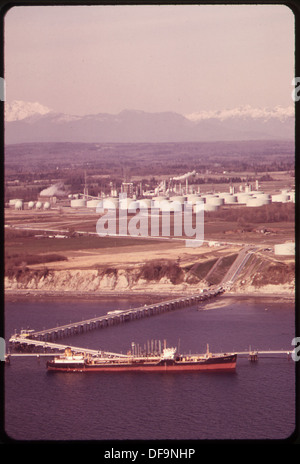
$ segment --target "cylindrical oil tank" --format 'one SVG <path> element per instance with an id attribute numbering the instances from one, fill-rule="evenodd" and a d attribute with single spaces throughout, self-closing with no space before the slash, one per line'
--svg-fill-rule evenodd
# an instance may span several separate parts
<path id="1" fill-rule="evenodd" d="M 261 206 L 261 202 L 260 199 L 259 199 L 255 197 L 251 197 L 246 200 L 246 206 L 249 207 L 256 207 Z"/>
<path id="2" fill-rule="evenodd" d="M 183 204 L 179 201 L 175 200 L 172 199 L 175 197 L 173 197 L 169 200 L 165 200 L 160 202 L 160 210 L 163 212 L 181 212 L 183 208 Z"/>
<path id="3" fill-rule="evenodd" d="M 197 203 L 193 205 L 193 213 L 197 213 L 204 210 L 204 201 L 198 201 Z M 213 206 L 215 205 L 212 205 L 206 204 L 206 207 Z"/>
<path id="4" fill-rule="evenodd" d="M 106 198 L 102 199 L 103 203 L 102 205 L 104 209 L 109 209 L 107 210 L 114 209 L 118 209 L 119 207 L 119 199 L 115 197 L 108 197 Z"/>
<path id="5" fill-rule="evenodd" d="M 220 206 L 209 203 L 205 203 L 204 206 L 204 211 L 210 212 L 211 211 L 217 211 L 219 207 Z"/>
<path id="6" fill-rule="evenodd" d="M 44 210 L 46 210 L 50 209 L 50 202 L 45 202 L 43 208 L 44 206 Z"/>
<path id="7" fill-rule="evenodd" d="M 187 200 L 186 200 L 188 203 L 193 205 L 200 201 L 201 199 L 200 195 L 192 194 L 187 196 Z"/>
<path id="8" fill-rule="evenodd" d="M 160 202 L 163 201 L 168 200 L 168 197 L 164 196 L 157 196 L 152 198 L 152 204 L 154 208 L 159 208 L 160 206 Z"/>
<path id="9" fill-rule="evenodd" d="M 141 209 L 150 209 L 152 204 L 152 200 L 147 198 L 143 198 L 143 199 L 138 200 L 138 207 Z"/>
<path id="10" fill-rule="evenodd" d="M 41 209 L 43 205 L 44 204 L 40 201 L 37 201 L 36 205 L 36 209 Z"/>
<path id="11" fill-rule="evenodd" d="M 213 194 L 204 194 L 203 197 L 205 200 L 205 202 L 211 198 L 217 197 L 217 195 Z"/>
<path id="12" fill-rule="evenodd" d="M 271 196 L 272 195 L 261 192 L 254 192 L 254 196 L 257 198 L 266 200 L 271 200 Z"/>
<path id="13" fill-rule="evenodd" d="M 272 195 L 272 202 L 280 202 L 284 203 L 288 201 L 289 201 L 289 195 L 285 193 L 280 193 L 282 194 L 278 194 Z"/>
<path id="14" fill-rule="evenodd" d="M 138 207 L 138 201 L 131 198 L 122 198 L 124 199 L 120 199 L 119 206 L 119 207 L 121 210 L 125 210 L 127 209 L 128 211 L 132 210 L 132 212 L 136 211 L 136 210 Z"/>
<path id="15" fill-rule="evenodd" d="M 246 204 L 249 199 L 250 198 L 253 196 L 248 193 L 238 193 L 237 196 L 237 200 L 239 204 Z"/>
<path id="16" fill-rule="evenodd" d="M 224 203 L 224 198 L 222 198 L 215 196 L 217 197 L 208 197 L 206 203 L 209 204 L 217 206 L 222 206 Z"/>
<path id="17" fill-rule="evenodd" d="M 33 208 L 35 203 L 33 202 L 35 201 L 29 201 L 28 204 L 28 209 L 32 209 Z"/>
<path id="18" fill-rule="evenodd" d="M 222 192 L 218 194 L 219 198 L 223 198 L 224 200 L 224 204 L 229 204 L 236 203 L 237 201 L 237 197 L 234 195 L 228 192 Z"/>
<path id="19" fill-rule="evenodd" d="M 232 204 L 237 203 L 237 196 L 235 195 L 229 195 L 225 197 L 224 200 L 225 204 Z"/>
<path id="20" fill-rule="evenodd" d="M 139 203 L 138 201 L 133 199 L 128 199 L 130 200 L 128 204 L 128 212 L 131 213 L 136 213 L 139 208 Z"/>
<path id="21" fill-rule="evenodd" d="M 16 210 L 22 210 L 23 208 L 23 202 L 22 200 L 18 200 L 15 204 L 15 206 L 14 204 Z"/>
<path id="22" fill-rule="evenodd" d="M 71 201 L 71 207 L 74 208 L 86 207 L 86 200 L 84 199 L 74 199 L 72 200 Z"/>
<path id="23" fill-rule="evenodd" d="M 23 203 L 23 200 L 21 199 L 10 199 L 9 201 L 9 205 L 12 206 L 14 206 L 18 201 L 22 201 Z"/>
<path id="24" fill-rule="evenodd" d="M 100 206 L 102 206 L 102 200 L 100 199 L 94 199 L 87 201 L 86 205 L 88 209 L 89 208 L 96 208 Z"/>
<path id="25" fill-rule="evenodd" d="M 287 243 L 280 244 L 276 244 L 274 247 L 274 251 L 275 255 L 290 256 L 291 256 L 295 254 L 295 243 L 293 242 L 285 242 Z"/>
<path id="26" fill-rule="evenodd" d="M 178 203 L 184 204 L 185 200 L 186 202 L 187 197 L 185 196 L 179 195 L 181 196 L 174 196 L 170 197 L 170 200 L 173 201 L 180 202 Z"/>

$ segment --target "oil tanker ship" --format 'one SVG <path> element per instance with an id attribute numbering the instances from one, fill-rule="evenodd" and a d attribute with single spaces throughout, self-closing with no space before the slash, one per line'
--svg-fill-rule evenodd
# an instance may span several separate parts
<path id="1" fill-rule="evenodd" d="M 73 354 L 70 348 L 66 348 L 64 356 L 55 357 L 53 360 L 47 362 L 47 369 L 50 371 L 73 372 L 141 372 L 179 372 L 183 371 L 187 372 L 206 371 L 234 371 L 236 367 L 237 354 L 231 353 L 211 354 L 207 345 L 207 350 L 205 354 L 184 355 L 176 354 L 176 348 L 164 348 L 161 353 L 143 355 L 129 354 L 126 356 L 117 356 L 111 357 L 99 356 L 95 357 Z"/>

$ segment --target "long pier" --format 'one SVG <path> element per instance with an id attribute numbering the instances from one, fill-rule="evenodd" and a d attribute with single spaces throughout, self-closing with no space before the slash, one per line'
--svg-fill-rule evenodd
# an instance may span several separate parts
<path id="1" fill-rule="evenodd" d="M 164 302 L 152 304 L 130 309 L 111 311 L 104 315 L 85 320 L 79 321 L 56 327 L 39 331 L 21 331 L 21 334 L 16 334 L 10 338 L 10 342 L 15 343 L 22 338 L 30 339 L 32 341 L 55 341 L 55 340 L 89 331 L 95 329 L 102 328 L 139 319 L 144 317 L 148 317 L 170 311 L 180 308 L 193 305 L 219 294 L 223 291 L 222 286 L 218 288 L 192 296 L 178 298 Z"/>
<path id="2" fill-rule="evenodd" d="M 14 334 L 9 341 L 9 347 L 16 350 L 23 350 L 30 347 L 41 347 L 60 350 L 65 349 L 66 345 L 59 345 L 54 343 L 56 340 L 97 329 L 103 328 L 139 319 L 156 315 L 166 312 L 193 305 L 216 296 L 224 291 L 222 286 L 191 296 L 182 297 L 159 303 L 151 304 L 125 310 L 120 310 L 110 311 L 106 314 L 93 318 L 39 331 L 31 330 L 23 330 L 19 333 Z M 73 347 L 74 351 L 78 351 L 82 352 L 82 348 Z M 96 350 L 90 350 L 92 355 Z M 83 350 L 88 354 L 88 350 Z"/>

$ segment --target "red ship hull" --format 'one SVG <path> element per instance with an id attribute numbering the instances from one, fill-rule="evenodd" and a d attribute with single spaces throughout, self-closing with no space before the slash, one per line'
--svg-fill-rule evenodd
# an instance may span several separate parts
<path id="1" fill-rule="evenodd" d="M 121 363 L 101 364 L 85 362 L 83 365 L 73 365 L 50 361 L 46 364 L 49 371 L 71 372 L 186 372 L 209 371 L 234 371 L 236 367 L 237 354 L 232 354 L 232 355 L 208 358 L 200 361 L 188 362 L 166 361 L 162 361 L 158 363 L 142 363 L 138 362 L 134 363 Z"/>

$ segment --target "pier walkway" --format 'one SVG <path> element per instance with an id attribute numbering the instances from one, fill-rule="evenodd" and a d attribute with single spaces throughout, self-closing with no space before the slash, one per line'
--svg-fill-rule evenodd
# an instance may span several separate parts
<path id="1" fill-rule="evenodd" d="M 19 333 L 14 334 L 9 341 L 10 348 L 20 349 L 31 346 L 42 347 L 47 342 L 49 348 L 51 343 L 54 349 L 64 349 L 66 345 L 57 345 L 54 343 L 56 340 L 97 329 L 131 321 L 138 319 L 155 315 L 196 304 L 200 302 L 216 296 L 223 292 L 223 287 L 213 288 L 192 296 L 182 297 L 167 301 L 124 310 L 119 310 L 111 311 L 104 315 L 89 319 L 52 328 L 39 331 L 29 330 L 23 330 Z"/>

